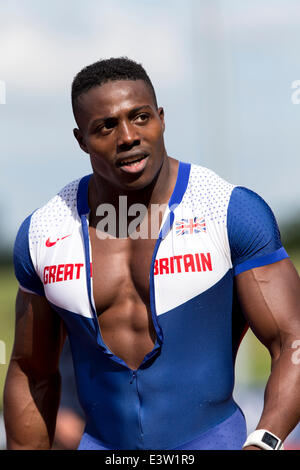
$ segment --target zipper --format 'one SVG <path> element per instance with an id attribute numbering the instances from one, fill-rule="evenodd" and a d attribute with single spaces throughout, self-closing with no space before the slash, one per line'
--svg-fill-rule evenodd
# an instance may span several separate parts
<path id="1" fill-rule="evenodd" d="M 132 370 L 132 374 L 130 382 L 131 385 L 134 381 L 135 379 L 136 390 L 138 398 L 139 405 L 138 416 L 139 425 L 141 436 L 143 436 L 143 430 L 141 418 L 141 399 L 138 387 L 137 374 L 138 370 Z"/>

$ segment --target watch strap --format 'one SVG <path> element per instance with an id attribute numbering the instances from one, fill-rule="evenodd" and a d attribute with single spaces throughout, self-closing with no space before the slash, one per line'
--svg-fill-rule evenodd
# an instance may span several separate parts
<path id="1" fill-rule="evenodd" d="M 269 431 L 264 429 L 258 429 L 253 432 L 247 437 L 246 441 L 243 446 L 243 448 L 251 445 L 259 447 L 264 450 L 283 450 L 283 442 L 275 435 Z"/>

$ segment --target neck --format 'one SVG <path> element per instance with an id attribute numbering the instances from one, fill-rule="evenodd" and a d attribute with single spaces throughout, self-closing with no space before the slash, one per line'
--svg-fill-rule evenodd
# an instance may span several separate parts
<path id="1" fill-rule="evenodd" d="M 169 199 L 172 193 L 176 182 L 178 165 L 178 161 L 171 158 L 166 155 L 160 168 L 157 174 L 151 183 L 142 189 L 134 190 L 128 190 L 121 188 L 112 186 L 109 182 L 100 176 L 94 173 L 90 183 L 89 192 L 89 204 L 91 209 L 91 213 L 95 213 L 96 209 L 100 204 L 107 203 L 111 204 L 117 208 L 119 203 L 119 196 L 126 196 L 129 205 L 139 203 L 144 205 L 147 207 L 152 204 L 162 204 L 168 202 Z"/>

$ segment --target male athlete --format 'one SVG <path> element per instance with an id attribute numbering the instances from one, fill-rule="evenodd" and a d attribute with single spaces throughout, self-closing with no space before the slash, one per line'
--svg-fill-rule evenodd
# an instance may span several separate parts
<path id="1" fill-rule="evenodd" d="M 148 76 L 140 65 L 123 57 L 98 62 L 83 69 L 74 79 L 72 89 L 72 105 L 77 125 L 74 134 L 82 150 L 90 156 L 93 173 L 67 185 L 55 197 L 25 220 L 18 233 L 14 251 L 15 270 L 20 286 L 16 303 L 16 324 L 15 341 L 6 381 L 4 401 L 8 449 L 51 449 L 60 395 L 59 355 L 67 332 L 70 341 L 80 402 L 85 414 L 86 426 L 79 449 L 219 449 L 280 450 L 285 438 L 298 423 L 300 412 L 300 367 L 293 358 L 300 336 L 300 283 L 298 275 L 281 244 L 279 230 L 270 208 L 258 195 L 247 189 L 227 183 L 213 172 L 198 165 L 183 163 L 167 156 L 164 143 L 164 111 L 157 105 L 154 89 Z M 256 430 L 247 438 L 243 413 L 233 399 L 234 365 L 238 346 L 248 324 L 268 350 L 272 359 L 272 370 L 266 387 L 264 409 Z M 156 235 L 141 236 L 141 225 L 152 226 L 157 207 L 165 207 Z M 103 237 L 103 222 L 112 207 L 115 213 L 115 225 Z M 136 203 L 146 208 L 142 222 L 133 227 Z M 182 111 L 182 126 L 186 125 L 186 117 Z M 124 218 L 124 200 L 128 208 Z"/>

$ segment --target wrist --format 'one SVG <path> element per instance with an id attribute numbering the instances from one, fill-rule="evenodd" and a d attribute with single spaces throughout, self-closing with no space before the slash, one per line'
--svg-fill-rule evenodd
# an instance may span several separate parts
<path id="1" fill-rule="evenodd" d="M 263 450 L 283 450 L 283 443 L 280 438 L 271 432 L 265 429 L 257 429 L 248 436 L 243 446 L 243 449 L 253 450 L 249 447 L 257 447 Z"/>

